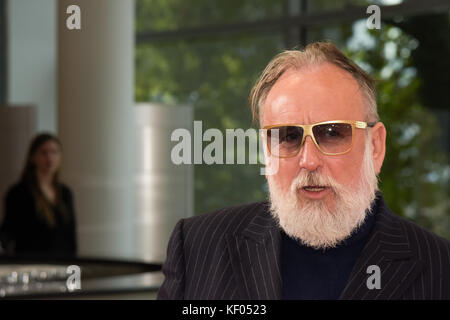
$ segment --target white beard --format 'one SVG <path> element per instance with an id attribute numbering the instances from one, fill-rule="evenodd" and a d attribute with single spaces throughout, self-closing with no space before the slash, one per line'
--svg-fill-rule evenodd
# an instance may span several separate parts
<path id="1" fill-rule="evenodd" d="M 321 175 L 317 172 L 302 170 L 298 176 L 294 179 L 287 194 L 284 193 L 272 176 L 268 176 L 269 192 L 270 190 L 271 213 L 286 234 L 308 246 L 317 249 L 323 249 L 332 248 L 338 245 L 360 227 L 370 210 L 372 203 L 375 199 L 375 193 L 378 189 L 378 182 L 373 163 L 371 143 L 369 134 L 366 140 L 363 163 L 361 167 L 361 178 L 356 188 L 345 187 L 339 184 L 330 177 Z M 324 200 L 315 200 L 301 196 L 299 189 L 309 185 L 331 186 L 331 195 L 334 199 L 335 208 L 329 208 Z"/>

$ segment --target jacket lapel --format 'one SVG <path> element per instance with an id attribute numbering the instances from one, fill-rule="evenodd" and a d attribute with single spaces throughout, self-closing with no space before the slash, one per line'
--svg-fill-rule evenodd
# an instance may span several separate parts
<path id="1" fill-rule="evenodd" d="M 280 299 L 282 282 L 280 268 L 280 253 L 281 237 L 279 229 L 265 206 L 266 210 L 263 210 L 255 216 L 241 233 L 227 235 L 228 248 L 232 266 L 237 282 L 239 299 Z"/>
<path id="2" fill-rule="evenodd" d="M 383 198 L 378 199 L 378 210 L 375 224 L 370 237 L 360 256 L 356 262 L 346 287 L 342 293 L 340 299 L 379 299 L 384 300 L 399 299 L 404 292 L 413 282 L 423 269 L 423 261 L 417 259 L 411 249 L 406 233 L 396 219 L 394 215 L 385 204 Z M 370 289 L 367 283 L 369 278 L 375 274 L 374 271 L 368 270 L 369 266 L 378 266 L 380 273 L 380 289 L 374 288 Z"/>
<path id="3" fill-rule="evenodd" d="M 389 209 L 380 195 L 377 201 L 377 214 L 375 224 L 368 240 L 352 271 L 348 282 L 339 299 L 399 299 L 423 270 L 424 262 L 417 259 L 410 247 L 409 241 L 405 232 L 395 216 Z M 281 258 L 281 236 L 279 228 L 265 206 L 266 210 L 261 210 L 241 233 L 227 235 L 227 242 L 231 265 L 236 279 L 237 290 L 239 299 L 282 299 Z M 380 288 L 369 289 L 367 284 L 369 279 L 374 273 L 367 270 L 372 265 L 380 267 Z"/>

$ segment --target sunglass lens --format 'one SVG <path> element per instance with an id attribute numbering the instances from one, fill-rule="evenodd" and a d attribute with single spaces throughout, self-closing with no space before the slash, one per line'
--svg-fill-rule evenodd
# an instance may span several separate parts
<path id="1" fill-rule="evenodd" d="M 317 125 L 313 127 L 313 133 L 317 143 L 322 151 L 326 153 L 342 153 L 346 152 L 351 148 L 352 142 L 352 127 L 350 124 L 342 123 L 331 123 L 329 124 L 325 124 Z"/>
<path id="2" fill-rule="evenodd" d="M 300 146 L 303 136 L 303 130 L 301 127 L 289 126 L 280 126 L 268 130 L 268 142 L 271 153 L 277 156 L 285 157 L 296 153 Z"/>

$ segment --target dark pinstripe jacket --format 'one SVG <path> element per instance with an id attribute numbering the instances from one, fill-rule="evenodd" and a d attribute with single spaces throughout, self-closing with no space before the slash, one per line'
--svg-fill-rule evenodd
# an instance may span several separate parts
<path id="1" fill-rule="evenodd" d="M 174 230 L 168 246 L 167 259 L 163 267 L 165 279 L 158 293 L 158 299 L 280 299 L 282 292 L 282 276 L 280 272 L 280 251 L 281 241 L 280 230 L 270 215 L 267 201 L 236 207 L 228 208 L 212 213 L 179 221 Z M 367 242 L 351 273 L 350 278 L 339 299 L 450 299 L 450 242 L 433 234 L 414 224 L 392 213 L 380 195 L 376 201 L 377 214 L 375 224 Z M 367 285 L 368 273 L 366 268 L 371 265 L 378 265 L 381 271 L 381 289 L 368 289 Z"/>

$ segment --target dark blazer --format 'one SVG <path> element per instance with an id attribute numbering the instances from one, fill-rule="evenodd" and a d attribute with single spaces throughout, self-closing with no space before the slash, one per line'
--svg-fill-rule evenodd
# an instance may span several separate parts
<path id="1" fill-rule="evenodd" d="M 282 278 L 280 264 L 281 231 L 268 211 L 268 202 L 261 202 L 242 206 L 228 208 L 209 214 L 190 218 L 179 221 L 174 230 L 168 246 L 167 258 L 163 268 L 165 279 L 158 293 L 158 299 L 281 299 L 282 291 Z M 392 213 L 380 194 L 375 202 L 376 221 L 365 246 L 353 269 L 348 282 L 339 299 L 450 299 L 450 242 L 427 231 L 413 223 Z M 368 273 L 366 268 L 371 265 L 378 265 L 381 271 L 381 288 L 369 290 L 367 286 Z"/>
<path id="2" fill-rule="evenodd" d="M 62 184 L 61 187 L 61 196 L 68 215 L 67 219 L 63 219 L 62 213 L 56 208 L 53 207 L 56 219 L 56 227 L 50 227 L 38 216 L 31 190 L 23 183 L 19 183 L 11 187 L 6 194 L 4 201 L 5 209 L 5 215 L 2 226 L 0 228 L 0 239 L 4 248 L 8 247 L 12 244 L 14 253 L 21 254 L 62 255 L 69 256 L 75 255 L 77 250 L 76 237 L 75 213 L 72 193 L 68 187 Z"/>

